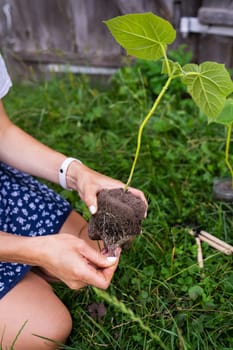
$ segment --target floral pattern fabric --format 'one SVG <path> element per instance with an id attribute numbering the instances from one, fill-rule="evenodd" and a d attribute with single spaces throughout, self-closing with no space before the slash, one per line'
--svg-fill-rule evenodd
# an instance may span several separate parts
<path id="1" fill-rule="evenodd" d="M 27 174 L 12 168 L 4 163 L 0 163 L 0 230 L 6 232 L 22 236 L 42 236 L 57 233 L 72 210 L 70 204 L 59 195 L 45 185 L 41 183 L 34 178 Z M 0 262 L 0 298 L 2 297 L 22 279 L 31 267 L 25 264 Z"/>
<path id="2" fill-rule="evenodd" d="M 39 236 L 53 234 L 58 232 L 72 210 L 69 203 L 45 185 L 41 183 L 31 176 L 0 162 L 0 230 L 11 234 L 23 236 Z M 31 267 L 25 264 L 2 262 L 0 260 L 0 299 L 21 280 L 30 269 Z M 12 85 L 12 83 L 3 59 L 0 53 L 0 99 L 6 95 Z"/>

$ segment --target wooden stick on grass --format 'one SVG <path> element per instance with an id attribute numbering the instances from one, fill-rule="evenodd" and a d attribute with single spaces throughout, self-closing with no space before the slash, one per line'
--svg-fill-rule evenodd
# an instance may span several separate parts
<path id="1" fill-rule="evenodd" d="M 232 246 L 227 243 L 204 231 L 197 232 L 193 230 L 190 230 L 189 233 L 195 237 L 199 237 L 200 240 L 205 242 L 207 243 L 211 246 L 219 251 L 225 253 L 223 254 L 229 255 L 233 254 L 233 246 Z"/>
<path id="2" fill-rule="evenodd" d="M 200 234 L 204 241 L 204 238 L 208 240 L 207 243 L 209 242 L 213 242 L 219 246 L 220 246 L 226 249 L 226 254 L 229 255 L 233 253 L 233 246 L 232 246 L 225 242 L 219 239 L 205 231 L 202 230 L 200 233 Z"/>
<path id="3" fill-rule="evenodd" d="M 204 267 L 203 258 L 201 243 L 201 241 L 199 237 L 195 237 L 196 242 L 197 246 L 197 260 L 200 268 L 202 269 Z"/>

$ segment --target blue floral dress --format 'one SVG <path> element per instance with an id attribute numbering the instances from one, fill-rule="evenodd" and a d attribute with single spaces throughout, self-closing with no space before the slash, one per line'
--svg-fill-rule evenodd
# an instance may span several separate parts
<path id="1" fill-rule="evenodd" d="M 22 236 L 42 236 L 57 233 L 72 210 L 70 204 L 59 195 L 45 185 L 41 183 L 31 176 L 7 165 L 0 161 L 0 231 Z M 2 262 L 0 260 L 0 299 L 17 284 L 24 276 L 30 270 L 31 266 L 25 264 Z M 6 95 L 11 85 L 11 81 L 7 72 L 3 59 L 0 54 L 0 99 Z"/>

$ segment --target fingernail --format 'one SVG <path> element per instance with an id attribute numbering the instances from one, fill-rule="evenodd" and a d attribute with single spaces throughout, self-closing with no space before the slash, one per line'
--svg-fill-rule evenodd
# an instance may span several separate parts
<path id="1" fill-rule="evenodd" d="M 89 208 L 89 210 L 92 215 L 96 213 L 96 207 L 93 205 L 92 204 Z"/>
<path id="2" fill-rule="evenodd" d="M 121 248 L 119 246 L 116 250 L 116 256 L 119 257 L 121 253 Z"/>
<path id="3" fill-rule="evenodd" d="M 115 262 L 117 259 L 117 257 L 114 257 L 110 256 L 112 257 L 107 257 L 107 260 L 110 262 Z"/>

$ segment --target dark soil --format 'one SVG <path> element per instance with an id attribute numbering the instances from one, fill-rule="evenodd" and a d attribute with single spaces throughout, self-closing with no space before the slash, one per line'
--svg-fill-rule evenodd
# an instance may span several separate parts
<path id="1" fill-rule="evenodd" d="M 98 210 L 96 214 L 91 217 L 89 224 L 89 237 L 94 240 L 103 240 L 104 244 L 109 256 L 114 256 L 117 247 L 126 247 L 135 237 L 141 233 L 141 227 L 142 221 L 145 215 L 146 207 L 145 203 L 140 198 L 135 196 L 129 190 L 125 191 L 122 189 L 112 189 L 110 190 L 102 190 L 98 195 Z"/>

